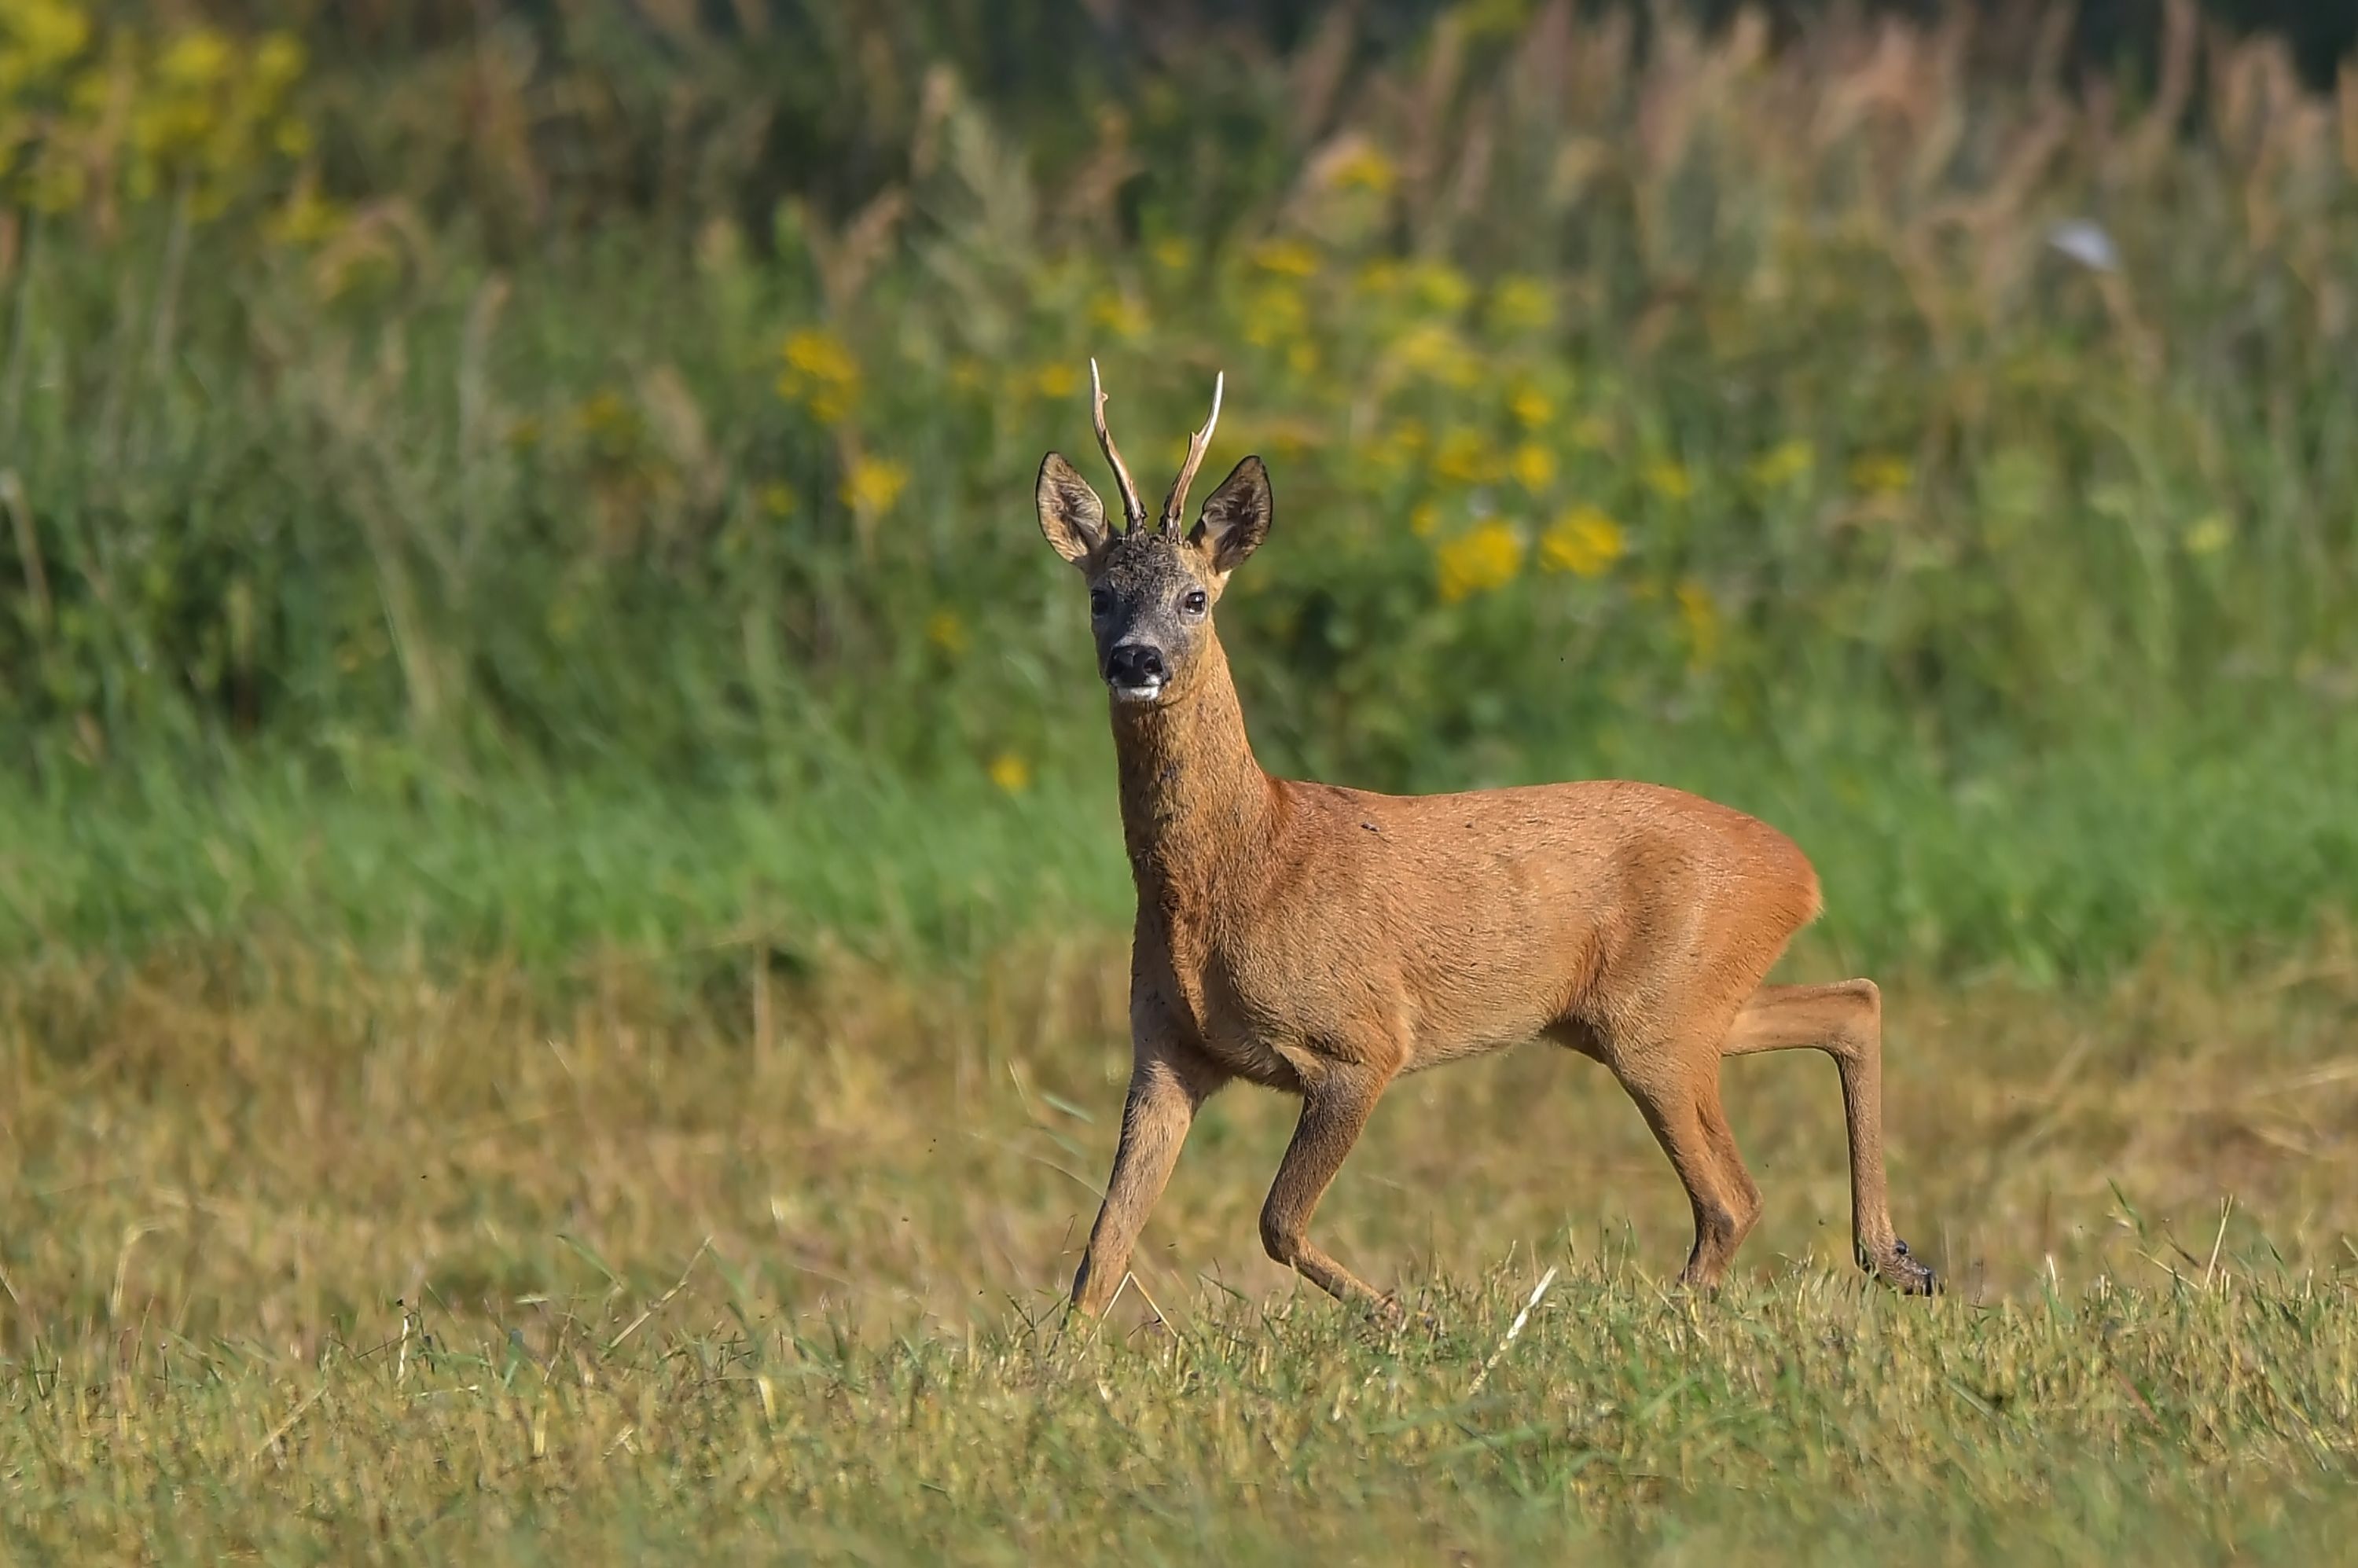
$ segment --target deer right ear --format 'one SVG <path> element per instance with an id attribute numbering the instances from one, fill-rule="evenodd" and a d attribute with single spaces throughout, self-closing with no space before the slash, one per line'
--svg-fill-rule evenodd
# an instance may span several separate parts
<path id="1" fill-rule="evenodd" d="M 1204 504 L 1200 518 L 1189 535 L 1190 542 L 1207 557 L 1210 568 L 1224 578 L 1264 542 L 1273 519 L 1273 498 L 1265 465 L 1257 455 L 1244 458 Z"/>
<path id="2" fill-rule="evenodd" d="M 1109 536 L 1103 504 L 1091 487 L 1060 454 L 1051 451 L 1044 460 L 1036 485 L 1036 503 L 1041 530 L 1052 547 L 1065 560 L 1080 567 L 1105 546 Z"/>

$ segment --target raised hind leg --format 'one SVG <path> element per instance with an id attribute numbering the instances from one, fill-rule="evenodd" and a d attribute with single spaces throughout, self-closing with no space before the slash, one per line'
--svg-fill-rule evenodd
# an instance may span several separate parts
<path id="1" fill-rule="evenodd" d="M 1720 1048 L 1725 1056 L 1794 1048 L 1822 1049 L 1834 1058 L 1841 1079 L 1847 1123 L 1855 1252 L 1861 1263 L 1903 1293 L 1931 1293 L 1939 1287 L 1932 1271 L 1914 1258 L 1894 1231 L 1889 1214 L 1884 1156 L 1880 1070 L 1881 1017 L 1879 991 L 1872 981 L 1861 979 L 1824 985 L 1762 987 L 1741 1007 Z"/>

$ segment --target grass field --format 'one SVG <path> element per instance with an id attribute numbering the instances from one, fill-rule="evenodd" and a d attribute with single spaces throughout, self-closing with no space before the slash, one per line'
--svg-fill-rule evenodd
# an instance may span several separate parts
<path id="1" fill-rule="evenodd" d="M 1770 1056 L 1730 1068 L 1730 1111 L 1770 1204 L 1725 1295 L 1692 1300 L 1666 1287 L 1688 1239 L 1683 1198 L 1632 1108 L 1592 1065 L 1541 1046 L 1409 1081 L 1392 1095 L 1320 1215 L 1318 1234 L 1426 1314 L 1396 1336 L 1360 1322 L 1260 1258 L 1253 1217 L 1291 1123 L 1278 1097 L 1234 1090 L 1210 1106 L 1140 1252 L 1134 1285 L 1101 1329 L 1062 1333 L 1056 1309 L 1109 1158 L 1125 1066 L 1121 947 L 1089 938 L 925 979 L 843 962 L 804 976 L 741 957 L 734 989 L 688 997 L 619 959 L 578 976 L 562 1006 L 528 973 L 357 970 L 300 946 L 218 965 L 38 968 L 8 983 L 0 1062 L 13 1179 L 0 1339 L 7 1368 L 0 1445 L 11 1552 L 125 1552 L 160 1561 L 789 1554 L 850 1560 L 1027 1558 L 1038 1552 L 1289 1560 L 1314 1543 L 1360 1559 L 1502 1554 L 1580 1540 L 1666 1559 L 2315 1561 L 2352 1523 L 2358 1422 L 2357 951 L 2340 938 L 2227 979 L 2167 956 L 2082 991 L 1893 979 L 1888 1088 L 1896 1218 L 1952 1286 L 1931 1304 L 1890 1298 L 1850 1271 L 1839 1098 L 1823 1060 Z M 1546 1270 L 1557 1277 L 1511 1345 L 1507 1330 Z"/>
<path id="2" fill-rule="evenodd" d="M 1499 1561 L 1587 1554 L 1665 1563 L 2332 1561 L 2358 1524 L 2358 84 L 2169 5 L 2148 49 L 2067 67 L 2068 19 L 2013 30 L 1966 6 L 1888 26 L 1839 7 L 1699 26 L 1562 0 L 1287 5 L 1229 27 L 1161 26 L 1098 0 L 172 5 L 0 0 L 0 1559 L 13 1561 Z M 1679 1294 L 1687 1205 L 1634 1109 L 1595 1065 L 1539 1045 L 1399 1086 L 1317 1216 L 1321 1242 L 1420 1310 L 1396 1333 L 1357 1320 L 1265 1260 L 1254 1223 L 1293 1107 L 1234 1089 L 1206 1108 L 1109 1318 L 1068 1330 L 1057 1312 L 1110 1158 L 1126 1072 L 1127 875 L 1079 584 L 1039 543 L 1029 491 L 1044 449 L 1087 454 L 1087 357 L 1151 488 L 1226 372 L 1216 469 L 1264 453 L 1279 521 L 1219 611 L 1262 760 L 1286 774 L 1405 791 L 1615 774 L 1683 785 L 1766 816 L 1812 855 L 1830 906 L 1786 970 L 1884 985 L 1894 1217 L 1950 1293 L 1900 1302 L 1855 1273 L 1835 1074 L 1815 1056 L 1736 1063 L 1727 1103 L 1769 1207 L 1717 1299 Z"/>

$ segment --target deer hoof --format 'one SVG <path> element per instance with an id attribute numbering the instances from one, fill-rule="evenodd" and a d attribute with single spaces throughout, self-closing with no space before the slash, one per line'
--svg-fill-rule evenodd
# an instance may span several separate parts
<path id="1" fill-rule="evenodd" d="M 1933 1270 L 1912 1256 L 1905 1240 L 1895 1238 L 1888 1255 L 1869 1259 L 1861 1249 L 1860 1262 L 1886 1284 L 1903 1294 L 1929 1296 L 1939 1293 L 1942 1286 Z"/>

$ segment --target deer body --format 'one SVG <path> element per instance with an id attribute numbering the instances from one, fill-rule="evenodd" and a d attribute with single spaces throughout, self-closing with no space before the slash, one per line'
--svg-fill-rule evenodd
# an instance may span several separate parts
<path id="1" fill-rule="evenodd" d="M 1714 1286 L 1761 1206 L 1719 1104 L 1719 1064 L 1725 1054 L 1808 1045 L 1835 1056 L 1849 1113 L 1855 1240 L 1863 1261 L 1901 1289 L 1930 1290 L 1932 1278 L 1890 1231 L 1880 1155 L 1879 999 L 1871 982 L 1763 988 L 1765 975 L 1821 905 L 1815 871 L 1790 839 L 1753 817 L 1671 788 L 1612 780 L 1407 797 L 1271 778 L 1258 765 L 1209 611 L 1230 570 L 1265 537 L 1272 512 L 1265 470 L 1249 457 L 1213 495 L 1191 535 L 1176 533 L 1185 489 L 1213 428 L 1207 421 L 1152 535 L 1105 426 L 1101 389 L 1095 404 L 1099 438 L 1120 481 L 1130 529 L 1112 534 L 1094 494 L 1055 453 L 1043 464 L 1039 510 L 1052 545 L 1087 572 L 1115 736 L 1125 838 L 1139 897 L 1132 966 L 1133 1073 L 1115 1166 L 1072 1296 L 1084 1313 L 1105 1307 L 1202 1099 L 1236 1077 L 1302 1097 L 1303 1114 L 1261 1217 L 1269 1253 L 1342 1299 L 1390 1303 L 1308 1239 L 1309 1217 L 1387 1086 L 1401 1075 L 1544 1036 L 1602 1061 L 1633 1096 L 1688 1190 L 1697 1227 L 1685 1280 Z"/>

